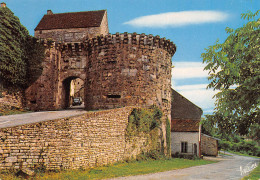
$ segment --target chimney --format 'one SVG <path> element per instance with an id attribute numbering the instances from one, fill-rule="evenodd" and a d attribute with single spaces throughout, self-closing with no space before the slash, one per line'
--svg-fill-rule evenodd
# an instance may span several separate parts
<path id="1" fill-rule="evenodd" d="M 6 7 L 6 3 L 2 2 L 1 5 L 1 7 Z"/>
<path id="2" fill-rule="evenodd" d="M 52 10 L 47 10 L 47 15 L 53 15 L 53 14 Z"/>

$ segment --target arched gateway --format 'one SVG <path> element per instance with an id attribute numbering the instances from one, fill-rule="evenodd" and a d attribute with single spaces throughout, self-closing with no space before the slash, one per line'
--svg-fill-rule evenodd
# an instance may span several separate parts
<path id="1" fill-rule="evenodd" d="M 84 92 L 85 109 L 89 110 L 98 109 L 107 109 L 133 105 L 142 106 L 158 105 L 170 118 L 171 106 L 171 59 L 176 50 L 175 45 L 167 39 L 156 36 L 135 33 L 131 34 L 127 33 L 114 35 L 108 34 L 106 11 L 95 11 L 75 13 L 54 14 L 50 11 L 46 14 L 35 29 L 35 36 L 41 38 L 52 38 L 54 42 L 50 45 L 46 45 L 46 57 L 43 63 L 44 69 L 40 78 L 26 90 L 26 106 L 33 110 L 56 110 L 68 107 L 68 89 L 69 83 L 72 79 L 79 78 L 84 81 L 85 93 Z M 82 18 L 87 17 L 91 19 L 82 21 L 82 24 L 74 23 L 69 19 Z M 62 20 L 67 20 L 63 23 L 56 23 Z M 91 17 L 95 19 L 97 22 L 93 23 Z M 81 27 L 85 22 L 86 28 Z"/>

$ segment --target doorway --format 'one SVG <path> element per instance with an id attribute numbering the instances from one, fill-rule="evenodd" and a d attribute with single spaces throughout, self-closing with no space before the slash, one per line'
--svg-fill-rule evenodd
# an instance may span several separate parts
<path id="1" fill-rule="evenodd" d="M 63 92 L 62 96 L 63 102 L 62 108 L 65 109 L 71 108 L 72 109 L 83 109 L 84 107 L 84 81 L 78 77 L 71 76 L 73 77 L 71 77 L 66 78 L 63 82 Z"/>

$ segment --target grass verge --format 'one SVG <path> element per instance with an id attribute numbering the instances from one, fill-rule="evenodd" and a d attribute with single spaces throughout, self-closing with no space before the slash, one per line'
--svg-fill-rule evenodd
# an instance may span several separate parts
<path id="1" fill-rule="evenodd" d="M 225 151 L 227 152 L 238 155 L 243 156 L 252 157 L 256 158 L 260 158 L 260 157 L 250 155 L 241 153 L 239 152 L 229 151 Z"/>
<path id="2" fill-rule="evenodd" d="M 31 111 L 28 111 L 18 107 L 6 105 L 2 105 L 1 107 L 0 105 L 0 116 L 12 115 L 17 114 L 27 113 Z"/>
<path id="3" fill-rule="evenodd" d="M 251 171 L 249 175 L 244 177 L 242 180 L 259 180 L 260 176 L 260 167 L 258 163 L 258 166 L 252 171 Z"/>
<path id="4" fill-rule="evenodd" d="M 40 173 L 36 174 L 35 179 L 42 179 L 55 180 L 59 179 L 66 180 L 71 180 L 78 179 L 76 180 L 98 179 L 111 178 L 125 176 L 130 176 L 144 174 L 160 172 L 178 169 L 187 168 L 193 166 L 203 165 L 206 164 L 215 163 L 214 161 L 200 160 L 191 160 L 175 158 L 174 159 L 164 160 L 155 160 L 141 161 L 137 161 L 126 163 L 127 162 L 121 163 L 117 163 L 113 165 L 106 166 L 94 168 L 89 170 L 78 170 L 64 171 L 53 173 L 55 172 Z M 0 179 L 4 180 L 9 179 L 18 179 L 14 175 L 10 174 L 0 174 Z"/>

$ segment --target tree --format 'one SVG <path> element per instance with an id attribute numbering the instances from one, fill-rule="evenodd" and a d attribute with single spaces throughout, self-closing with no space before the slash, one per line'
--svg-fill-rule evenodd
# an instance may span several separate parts
<path id="1" fill-rule="evenodd" d="M 23 89 L 27 87 L 30 83 L 36 79 L 32 72 L 36 70 L 37 77 L 42 70 L 41 63 L 44 57 L 44 53 L 43 46 L 33 38 L 29 34 L 26 28 L 22 25 L 17 17 L 13 13 L 9 8 L 5 7 L 0 7 L 0 78 L 1 82 L 5 88 L 9 89 Z"/>
<path id="2" fill-rule="evenodd" d="M 212 119 L 210 115 L 206 115 L 206 117 L 201 119 L 201 132 L 210 136 L 211 136 L 215 137 L 217 133 L 217 129 L 215 127 L 215 123 Z"/>
<path id="3" fill-rule="evenodd" d="M 226 28 L 226 31 L 229 35 L 224 43 L 220 44 L 217 40 L 216 45 L 210 46 L 206 49 L 206 53 L 202 53 L 203 62 L 207 64 L 203 70 L 209 70 L 209 77 L 210 83 L 207 87 L 212 89 L 221 91 L 215 95 L 216 99 L 216 107 L 213 115 L 219 128 L 228 132 L 237 132 L 241 134 L 246 134 L 252 124 L 260 123 L 259 113 L 260 103 L 260 19 L 258 18 L 259 10 L 255 13 L 249 12 L 241 15 L 241 18 L 248 21 L 244 26 L 234 30 L 230 28 Z"/>

